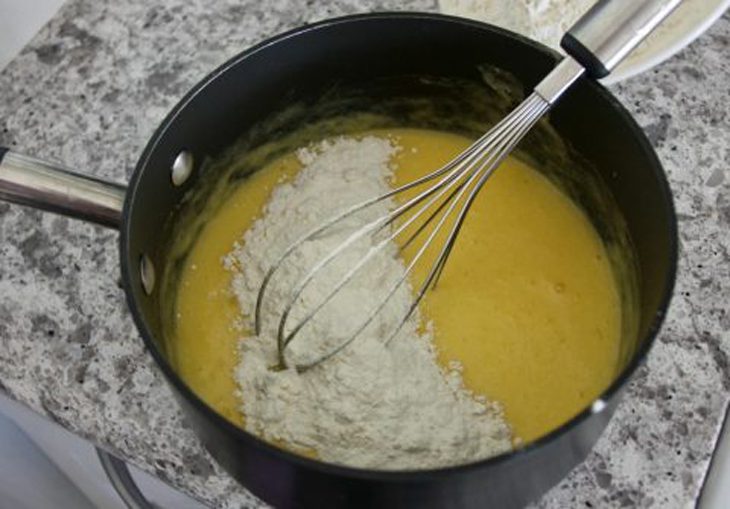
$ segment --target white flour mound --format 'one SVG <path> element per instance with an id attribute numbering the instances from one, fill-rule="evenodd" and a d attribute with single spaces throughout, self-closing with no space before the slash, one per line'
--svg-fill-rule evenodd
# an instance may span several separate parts
<path id="1" fill-rule="evenodd" d="M 447 373 L 437 364 L 430 330 L 418 330 L 418 315 L 408 322 L 386 347 L 383 340 L 398 323 L 412 301 L 412 290 L 406 286 L 395 293 L 389 304 L 352 344 L 325 362 L 301 374 L 292 368 L 279 372 L 270 368 L 277 363 L 276 329 L 289 292 L 312 265 L 351 235 L 352 229 L 388 211 L 395 203 L 386 201 L 364 215 L 307 243 L 272 281 L 263 310 L 263 333 L 240 340 L 241 360 L 235 374 L 247 430 L 268 440 L 283 443 L 298 450 L 314 452 L 321 460 L 357 467 L 393 470 L 433 468 L 479 460 L 510 449 L 510 431 L 498 406 L 472 394 L 463 385 L 457 362 Z M 232 287 L 240 305 L 244 328 L 253 331 L 251 312 L 265 272 L 289 244 L 321 222 L 352 205 L 389 190 L 389 158 L 398 150 L 390 141 L 372 136 L 361 139 L 336 138 L 297 152 L 303 168 L 292 181 L 277 185 L 263 213 L 223 263 L 234 273 Z M 344 337 L 369 314 L 369 305 L 381 298 L 385 287 L 406 270 L 393 245 L 388 245 L 388 256 L 375 257 L 372 265 L 342 291 L 332 303 L 321 310 L 315 323 L 302 329 L 287 351 L 287 360 L 305 360 L 331 346 L 321 338 Z M 293 309 L 289 328 L 334 285 L 343 273 L 367 252 L 372 243 L 358 243 L 303 294 L 304 305 Z"/>
<path id="2" fill-rule="evenodd" d="M 527 36 L 551 47 L 559 50 L 561 37 L 574 23 L 581 16 L 594 4 L 596 0 L 439 0 L 439 6 L 441 11 L 448 14 L 472 18 L 496 25 Z"/>

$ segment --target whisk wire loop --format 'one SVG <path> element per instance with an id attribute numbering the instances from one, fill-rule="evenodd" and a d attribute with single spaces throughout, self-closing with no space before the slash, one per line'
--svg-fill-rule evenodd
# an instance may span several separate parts
<path id="1" fill-rule="evenodd" d="M 369 260 L 384 249 L 444 195 L 450 188 L 458 183 L 460 178 L 470 166 L 459 166 L 451 173 L 444 177 L 440 183 L 415 197 L 388 214 L 363 226 L 316 264 L 300 281 L 292 293 L 284 309 L 278 326 L 277 340 L 282 352 L 294 338 L 297 333 L 304 326 L 340 291 Z M 312 309 L 300 321 L 291 331 L 285 333 L 286 322 L 294 305 L 308 285 L 313 281 L 317 274 L 356 241 L 364 237 L 369 233 L 391 224 L 404 213 L 428 198 L 433 195 L 418 211 L 401 224 L 388 237 L 372 247 L 364 257 L 340 279 L 333 289 Z M 282 355 L 278 362 L 283 362 Z M 361 327 L 358 332 L 365 328 Z M 365 325 L 370 322 L 372 317 Z"/>
<path id="2" fill-rule="evenodd" d="M 261 328 L 261 310 L 266 289 L 273 275 L 298 248 L 340 222 L 375 204 L 437 179 L 436 183 L 382 216 L 370 221 L 356 230 L 312 267 L 300 280 L 290 294 L 279 321 L 277 331 L 278 362 L 281 369 L 287 366 L 285 350 L 303 328 L 375 257 L 429 211 L 429 215 L 399 247 L 400 254 L 420 236 L 438 219 L 399 277 L 389 286 L 384 296 L 351 333 L 315 359 L 295 365 L 298 370 L 303 371 L 319 364 L 335 355 L 354 341 L 373 321 L 408 278 L 461 202 L 461 206 L 441 249 L 405 313 L 384 342 L 388 344 L 412 315 L 429 287 L 435 287 L 453 247 L 469 208 L 483 185 L 506 156 L 548 108 L 549 104 L 534 93 L 521 105 L 454 159 L 437 170 L 388 192 L 349 208 L 308 232 L 289 246 L 266 273 L 257 298 L 255 318 L 257 334 Z M 287 325 L 293 308 L 308 286 L 322 271 L 356 242 L 389 226 L 408 213 L 392 232 L 369 249 L 295 325 L 287 331 Z"/>

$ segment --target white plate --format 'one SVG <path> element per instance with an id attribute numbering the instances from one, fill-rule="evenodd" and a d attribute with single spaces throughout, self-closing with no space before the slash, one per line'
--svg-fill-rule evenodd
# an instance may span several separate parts
<path id="1" fill-rule="evenodd" d="M 620 65 L 608 76 L 601 81 L 605 84 L 610 84 L 626 79 L 649 69 L 669 58 L 696 39 L 716 21 L 730 5 L 730 0 L 684 0 L 682 4 L 672 13 L 656 31 L 652 34 Z M 488 19 L 485 11 L 501 12 L 506 15 L 513 11 L 507 6 L 516 0 L 439 0 L 440 10 L 447 14 L 474 18 L 500 26 L 500 19 Z M 560 28 L 554 26 L 552 40 L 557 40 Z M 549 9 L 555 9 L 559 3 L 554 0 L 549 0 L 544 5 L 553 4 Z M 506 28 L 515 21 L 502 18 Z M 564 26 L 572 20 L 562 19 Z M 497 8 L 484 9 L 488 4 Z M 528 2 L 528 0 L 518 0 L 522 2 Z M 572 0 L 563 0 L 567 3 Z"/>

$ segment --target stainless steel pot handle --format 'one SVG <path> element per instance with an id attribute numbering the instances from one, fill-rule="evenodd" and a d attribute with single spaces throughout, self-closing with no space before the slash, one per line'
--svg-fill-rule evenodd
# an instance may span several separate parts
<path id="1" fill-rule="evenodd" d="M 101 449 L 97 447 L 96 451 L 102 467 L 108 479 L 123 502 L 128 509 L 157 509 L 157 506 L 150 502 L 142 493 L 132 477 L 126 464 L 121 460 Z"/>
<path id="2" fill-rule="evenodd" d="M 599 0 L 591 9 L 578 20 L 562 38 L 561 47 L 581 64 L 593 78 L 600 78 L 606 76 L 658 25 L 680 4 L 683 0 Z"/>
<path id="3" fill-rule="evenodd" d="M 64 167 L 11 151 L 0 146 L 0 200 L 29 206 L 85 220 L 108 227 L 116 228 L 120 226 L 126 188 L 122 185 L 74 173 Z"/>

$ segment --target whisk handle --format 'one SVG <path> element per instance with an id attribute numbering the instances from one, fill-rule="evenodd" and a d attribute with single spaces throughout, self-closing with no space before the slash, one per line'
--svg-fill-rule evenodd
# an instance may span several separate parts
<path id="1" fill-rule="evenodd" d="M 593 78 L 600 78 L 606 76 L 650 33 L 680 4 L 683 0 L 600 0 L 576 22 L 562 38 L 561 43 L 562 48 L 581 64 Z"/>

